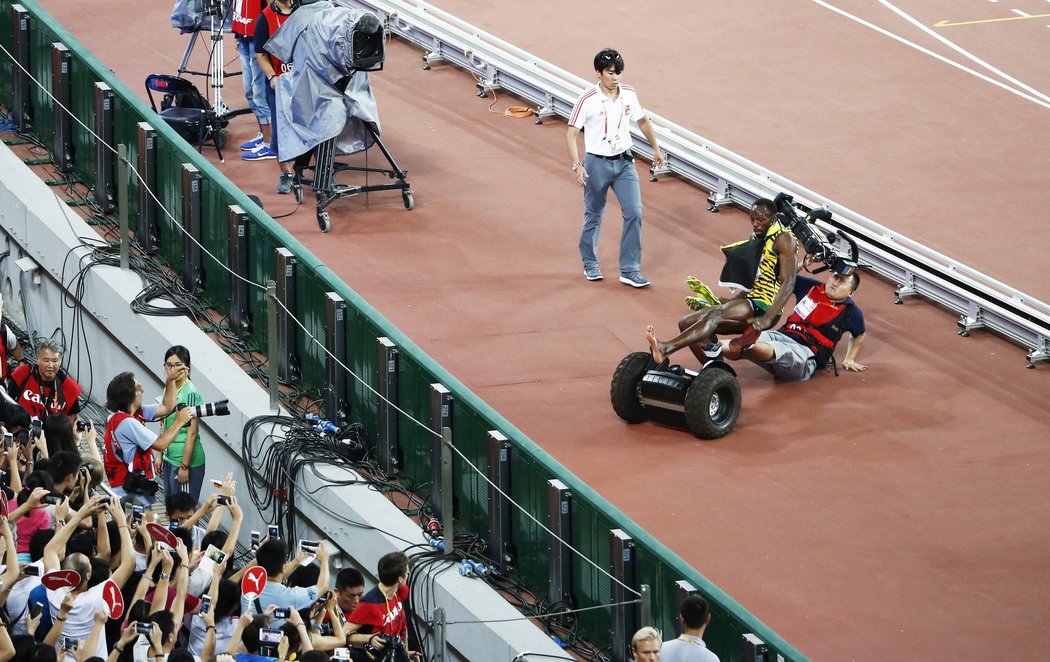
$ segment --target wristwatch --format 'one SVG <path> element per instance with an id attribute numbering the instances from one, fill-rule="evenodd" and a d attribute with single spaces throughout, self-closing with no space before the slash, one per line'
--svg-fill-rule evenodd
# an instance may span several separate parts
<path id="1" fill-rule="evenodd" d="M 572 165 L 572 171 L 575 172 L 582 166 L 582 163 L 578 162 L 577 162 Z"/>

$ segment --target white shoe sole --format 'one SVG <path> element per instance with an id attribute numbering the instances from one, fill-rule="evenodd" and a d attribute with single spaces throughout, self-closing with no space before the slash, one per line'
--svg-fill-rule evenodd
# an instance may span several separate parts
<path id="1" fill-rule="evenodd" d="M 632 280 L 622 276 L 618 279 L 622 283 L 631 286 L 635 288 L 642 288 L 650 286 L 651 282 L 639 283 Z"/>

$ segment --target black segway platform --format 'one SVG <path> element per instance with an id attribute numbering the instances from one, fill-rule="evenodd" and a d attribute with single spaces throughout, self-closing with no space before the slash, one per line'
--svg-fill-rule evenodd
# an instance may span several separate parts
<path id="1" fill-rule="evenodd" d="M 621 419 L 631 424 L 649 421 L 668 426 L 687 429 L 700 439 L 716 439 L 728 434 L 736 424 L 741 409 L 741 393 L 735 371 L 722 361 L 708 361 L 699 373 L 666 362 L 657 365 L 648 351 L 629 354 L 621 361 L 612 378 L 611 395 L 613 409 Z"/>

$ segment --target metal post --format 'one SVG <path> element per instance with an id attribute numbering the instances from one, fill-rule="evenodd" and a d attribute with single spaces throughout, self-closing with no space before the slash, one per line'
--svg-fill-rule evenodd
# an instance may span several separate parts
<path id="1" fill-rule="evenodd" d="M 621 603 L 611 608 L 612 624 L 612 662 L 627 662 L 631 638 L 637 629 L 637 613 L 633 604 L 621 604 L 629 601 L 634 597 L 633 588 L 635 584 L 635 545 L 633 539 L 621 529 L 614 529 L 609 532 L 610 558 L 612 576 L 611 583 L 611 600 L 614 604 Z"/>
<path id="2" fill-rule="evenodd" d="M 428 429 L 432 431 L 431 458 L 431 505 L 438 520 L 444 522 L 447 515 L 451 517 L 451 512 L 446 513 L 444 509 L 444 493 L 447 489 L 451 494 L 452 486 L 444 482 L 444 477 L 442 461 L 445 443 L 443 439 L 443 429 L 452 425 L 452 396 L 450 391 L 440 383 L 432 383 L 430 387 L 430 413 Z"/>
<path id="3" fill-rule="evenodd" d="M 504 494 L 511 494 L 511 475 L 510 471 L 512 450 L 510 441 L 499 431 L 490 430 L 487 437 L 488 449 L 488 477 L 490 481 L 488 490 L 489 528 L 489 545 L 487 555 L 504 573 L 508 573 L 515 561 L 511 543 L 511 520 L 510 505 Z"/>
<path id="4" fill-rule="evenodd" d="M 445 610 L 441 607 L 437 607 L 434 612 L 434 631 L 435 652 L 433 662 L 445 662 L 449 659 L 447 653 L 445 614 Z"/>
<path id="5" fill-rule="evenodd" d="M 276 412 L 278 408 L 278 364 L 277 359 L 278 351 L 277 324 L 277 314 L 276 281 L 268 280 L 266 284 L 268 351 L 270 409 Z"/>
<path id="6" fill-rule="evenodd" d="M 751 633 L 746 633 L 742 635 L 741 646 L 741 654 L 740 658 L 741 662 L 773 662 L 784 659 L 773 652 L 767 644 L 755 635 Z"/>
<path id="7" fill-rule="evenodd" d="M 652 594 L 650 586 L 642 583 L 639 587 L 641 604 L 640 607 L 640 627 L 649 626 L 654 625 L 652 614 Z"/>
<path id="8" fill-rule="evenodd" d="M 120 232 L 120 268 L 125 271 L 129 269 L 129 227 L 128 212 L 129 206 L 127 184 L 128 169 L 127 156 L 127 146 L 122 143 L 117 145 L 118 151 L 118 191 L 119 205 L 118 212 Z"/>
<path id="9" fill-rule="evenodd" d="M 392 341 L 385 337 L 379 337 L 377 341 L 377 389 L 379 396 L 377 400 L 377 450 L 379 465 L 383 472 L 389 475 L 397 474 L 399 465 L 399 420 L 397 408 L 398 402 L 398 363 L 399 351 Z"/>
<path id="10" fill-rule="evenodd" d="M 445 538 L 445 546 L 444 555 L 451 556 L 454 552 L 453 503 L 453 460 L 451 447 L 452 441 L 452 432 L 450 427 L 442 427 L 441 444 L 441 471 L 443 488 L 441 492 L 443 533 Z"/>
<path id="11" fill-rule="evenodd" d="M 558 538 L 570 544 L 572 539 L 572 493 L 562 481 L 552 478 L 548 483 L 548 526 L 552 533 L 549 540 L 549 600 L 553 603 L 563 602 L 570 607 L 575 606 L 572 594 L 572 553 Z"/>

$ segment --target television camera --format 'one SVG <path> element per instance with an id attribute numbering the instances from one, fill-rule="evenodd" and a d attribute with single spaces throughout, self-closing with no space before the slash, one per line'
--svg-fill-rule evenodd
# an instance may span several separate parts
<path id="1" fill-rule="evenodd" d="M 816 269 L 812 273 L 819 273 L 829 270 L 840 276 L 848 276 L 855 272 L 858 267 L 859 250 L 856 242 L 841 230 L 822 232 L 815 225 L 816 220 L 829 223 L 832 217 L 831 211 L 824 207 L 811 210 L 802 217 L 797 213 L 792 195 L 785 193 L 779 193 L 774 200 L 779 222 L 790 230 L 802 245 L 808 255 L 824 263 L 823 267 Z M 843 254 L 836 245 L 840 239 L 848 245 L 848 256 Z"/>

